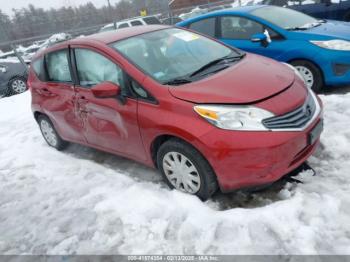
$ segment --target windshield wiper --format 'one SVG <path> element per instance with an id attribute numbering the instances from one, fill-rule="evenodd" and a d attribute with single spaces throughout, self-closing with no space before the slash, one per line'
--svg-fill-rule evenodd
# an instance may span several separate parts
<path id="1" fill-rule="evenodd" d="M 300 31 L 309 29 L 310 28 L 302 27 L 286 27 L 285 30 L 292 31 L 298 31 L 296 30 Z"/>
<path id="2" fill-rule="evenodd" d="M 180 85 L 188 83 L 191 83 L 192 81 L 188 79 L 184 78 L 177 78 L 170 80 L 163 83 L 165 85 Z"/>
<path id="3" fill-rule="evenodd" d="M 321 20 L 317 20 L 317 21 L 312 23 L 308 23 L 302 26 L 296 27 L 286 27 L 285 29 L 289 31 L 301 30 L 305 30 L 319 26 L 322 24 L 327 22 L 327 21 L 323 19 Z"/>
<path id="4" fill-rule="evenodd" d="M 232 54 L 226 56 L 218 59 L 216 59 L 206 64 L 200 68 L 189 75 L 189 77 L 192 77 L 202 72 L 211 67 L 224 61 L 231 62 L 242 59 L 245 55 L 243 52 L 241 55 L 232 56 Z"/>

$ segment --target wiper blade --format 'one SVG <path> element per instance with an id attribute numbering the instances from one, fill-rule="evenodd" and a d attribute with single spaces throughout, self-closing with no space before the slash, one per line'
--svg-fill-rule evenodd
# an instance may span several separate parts
<path id="1" fill-rule="evenodd" d="M 188 79 L 184 78 L 175 78 L 177 79 L 173 79 L 163 83 L 165 85 L 180 85 L 188 83 L 191 83 L 192 81 Z"/>
<path id="2" fill-rule="evenodd" d="M 285 30 L 292 31 L 298 31 L 296 30 L 300 31 L 310 29 L 306 27 L 288 27 L 286 28 L 285 29 Z"/>
<path id="3" fill-rule="evenodd" d="M 232 56 L 232 54 L 229 55 L 212 61 L 206 64 L 200 68 L 189 75 L 189 77 L 192 77 L 198 74 L 215 65 L 220 63 L 221 62 L 225 61 L 230 62 L 242 59 L 245 55 L 244 53 L 242 54 L 237 56 Z"/>
<path id="4" fill-rule="evenodd" d="M 290 27 L 284 28 L 289 31 L 300 30 L 305 30 L 315 27 L 320 26 L 322 24 L 327 22 L 327 21 L 323 19 L 324 20 L 318 20 L 317 22 L 309 23 L 306 24 L 302 26 L 298 27 Z"/>

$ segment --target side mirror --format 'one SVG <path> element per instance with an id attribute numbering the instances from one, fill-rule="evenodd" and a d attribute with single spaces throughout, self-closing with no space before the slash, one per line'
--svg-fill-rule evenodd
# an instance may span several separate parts
<path id="1" fill-rule="evenodd" d="M 252 35 L 251 40 L 253 42 L 260 42 L 267 41 L 267 36 L 263 33 L 260 33 Z"/>
<path id="2" fill-rule="evenodd" d="M 260 33 L 252 35 L 251 40 L 251 41 L 255 43 L 260 42 L 263 47 L 267 47 L 271 41 L 266 33 Z"/>
<path id="3" fill-rule="evenodd" d="M 98 98 L 107 98 L 116 97 L 120 95 L 121 94 L 121 90 L 120 86 L 114 83 L 110 82 L 103 82 L 91 88 L 91 90 L 94 96 Z"/>

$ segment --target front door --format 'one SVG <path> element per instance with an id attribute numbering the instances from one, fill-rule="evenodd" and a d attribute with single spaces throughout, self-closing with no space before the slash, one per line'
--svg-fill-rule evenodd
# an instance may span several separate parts
<path id="1" fill-rule="evenodd" d="M 255 21 L 248 19 L 244 17 L 234 16 L 224 16 L 219 19 L 219 40 L 227 44 L 238 48 L 246 51 L 258 54 L 272 58 L 277 59 L 280 54 L 283 53 L 286 48 L 284 38 L 276 32 Z M 267 47 L 262 46 L 261 42 L 252 42 L 251 40 L 253 35 L 260 33 L 265 33 L 263 32 L 267 31 L 271 39 L 271 41 Z"/>
<path id="2" fill-rule="evenodd" d="M 76 94 L 76 105 L 78 114 L 84 126 L 84 132 L 87 142 L 92 146 L 128 156 L 135 159 L 143 160 L 146 158 L 140 134 L 137 118 L 137 114 L 138 104 L 137 99 L 128 98 L 122 103 L 117 97 L 105 98 L 97 98 L 91 93 L 91 88 L 98 84 L 108 81 L 119 85 L 123 93 L 127 95 L 126 77 L 122 69 L 108 57 L 97 50 L 78 47 L 74 47 L 74 53 L 78 84 L 75 88 Z"/>

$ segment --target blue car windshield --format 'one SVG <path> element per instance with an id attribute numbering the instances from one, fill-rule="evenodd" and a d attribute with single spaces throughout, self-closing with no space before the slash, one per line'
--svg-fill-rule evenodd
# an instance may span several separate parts
<path id="1" fill-rule="evenodd" d="M 258 8 L 251 12 L 251 14 L 258 17 L 263 19 L 284 29 L 289 30 L 305 30 L 312 27 L 316 26 L 323 22 L 312 17 L 297 11 L 281 7 L 267 6 L 266 7 Z"/>

